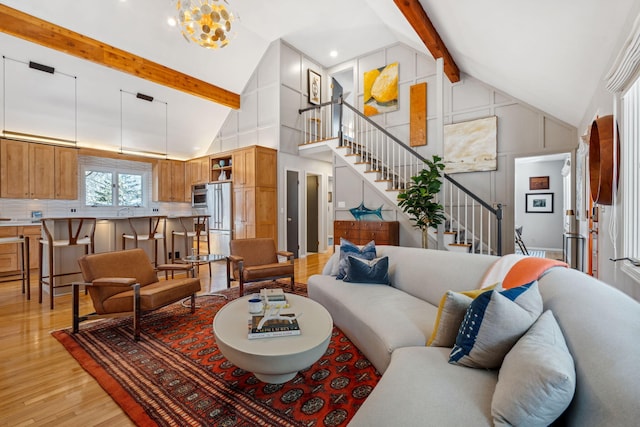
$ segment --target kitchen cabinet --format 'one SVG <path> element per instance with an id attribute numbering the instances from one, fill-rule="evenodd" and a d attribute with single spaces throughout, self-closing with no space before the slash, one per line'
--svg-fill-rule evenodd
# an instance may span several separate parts
<path id="1" fill-rule="evenodd" d="M 194 159 L 187 161 L 185 165 L 186 180 L 186 185 L 185 189 L 189 195 L 190 194 L 192 185 L 197 184 L 207 183 L 210 181 L 209 170 L 209 156 Z"/>
<path id="2" fill-rule="evenodd" d="M 54 166 L 55 176 L 55 199 L 78 200 L 78 152 L 76 148 L 60 147 L 55 147 L 55 162 Z"/>
<path id="3" fill-rule="evenodd" d="M 77 178 L 78 172 L 77 149 L 68 147 L 58 147 L 49 145 L 8 140 L 1 140 L 0 145 L 0 197 L 7 198 L 60 199 L 76 200 L 78 188 Z"/>
<path id="4" fill-rule="evenodd" d="M 378 245 L 390 245 L 399 246 L 399 221 L 366 221 L 344 220 L 336 220 L 334 223 L 334 244 L 340 245 L 340 238 L 344 238 L 357 245 L 364 245 L 373 240 Z"/>
<path id="5" fill-rule="evenodd" d="M 54 164 L 55 152 L 54 146 L 7 140 L 2 140 L 0 144 L 0 197 L 9 198 L 24 198 L 53 199 L 55 194 Z"/>
<path id="6" fill-rule="evenodd" d="M 234 226 L 233 235 L 234 239 L 244 238 L 263 237 L 273 238 L 277 242 L 277 189 L 276 185 L 277 179 L 277 151 L 265 147 L 253 146 L 234 151 L 232 157 L 232 164 L 233 172 L 232 177 L 234 197 L 233 210 Z"/>
<path id="7" fill-rule="evenodd" d="M 153 167 L 153 200 L 165 202 L 184 202 L 188 201 L 185 189 L 185 162 L 174 160 L 157 160 Z"/>
<path id="8" fill-rule="evenodd" d="M 31 226 L 0 226 L 0 237 L 13 237 L 23 235 L 29 237 L 29 252 L 30 260 L 29 269 L 37 269 L 39 265 L 38 260 L 39 260 L 38 251 L 39 242 L 41 235 L 41 225 L 35 225 Z M 20 271 L 20 248 L 18 244 L 2 244 L 0 247 L 0 273 L 14 273 Z"/>

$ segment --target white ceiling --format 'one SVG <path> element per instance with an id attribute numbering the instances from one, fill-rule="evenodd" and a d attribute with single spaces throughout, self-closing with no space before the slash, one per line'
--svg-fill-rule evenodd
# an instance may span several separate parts
<path id="1" fill-rule="evenodd" d="M 167 0 L 3 0 L 2 3 L 237 93 L 241 92 L 270 43 L 280 37 L 324 66 L 329 67 L 399 41 L 423 52 L 429 53 L 391 0 L 228 0 L 240 17 L 236 38 L 225 49 L 213 51 L 185 42 L 178 29 L 167 26 L 166 18 L 174 14 L 175 1 Z M 640 0 L 518 0 L 452 0 L 448 1 L 420 0 L 463 74 L 471 75 L 574 126 L 580 123 L 598 81 L 607 70 L 624 37 L 620 29 L 628 28 L 640 10 Z M 73 78 L 56 74 L 53 81 L 46 74 L 31 70 L 14 61 L 33 61 L 52 66 L 58 71 L 77 77 L 78 128 L 77 137 L 81 144 L 105 148 L 133 147 L 143 150 L 169 153 L 172 157 L 189 158 L 205 153 L 227 116 L 228 108 L 57 52 L 0 33 L 0 53 L 10 59 L 5 61 L 4 126 L 8 130 L 47 134 L 55 137 L 75 139 L 74 119 L 63 111 L 74 111 Z M 130 93 L 146 93 L 165 103 L 151 104 L 135 99 Z M 328 55 L 335 48 L 339 55 L 333 58 Z"/>

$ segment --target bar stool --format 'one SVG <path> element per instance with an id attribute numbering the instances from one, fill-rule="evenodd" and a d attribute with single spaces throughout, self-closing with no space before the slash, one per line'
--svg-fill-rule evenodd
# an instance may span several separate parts
<path id="1" fill-rule="evenodd" d="M 20 268 L 19 279 L 22 283 L 22 293 L 24 294 L 26 289 L 27 298 L 29 301 L 31 297 L 30 284 L 30 263 L 29 240 L 28 236 L 19 235 L 17 236 L 10 236 L 0 237 L 0 245 L 9 244 L 17 244 L 20 249 Z M 16 280 L 15 275 L 12 275 L 1 278 L 0 283 Z"/>
<path id="2" fill-rule="evenodd" d="M 190 239 L 194 239 L 197 248 L 195 254 L 200 256 L 200 243 L 206 241 L 207 247 L 207 254 L 210 253 L 209 226 L 209 215 L 194 215 L 190 216 L 186 216 L 178 217 L 180 228 L 172 231 L 172 253 L 175 257 L 175 236 L 183 237 L 184 241 L 184 251 L 182 258 L 186 257 L 190 255 L 189 246 Z M 205 263 L 209 264 L 209 268 L 210 278 L 212 274 L 210 266 L 211 261 Z M 200 262 L 197 265 L 199 275 L 199 268 Z M 174 262 L 178 262 L 178 260 L 174 260 Z M 191 247 L 193 248 L 193 242 Z"/>
<path id="3" fill-rule="evenodd" d="M 138 248 L 140 241 L 153 241 L 154 245 L 154 267 L 158 268 L 158 240 L 162 240 L 163 244 L 164 264 L 167 264 L 166 224 L 167 216 L 150 216 L 146 217 L 140 217 L 128 218 L 131 234 L 122 233 L 122 250 L 126 249 L 126 241 L 131 239 L 134 243 L 134 247 Z M 146 226 L 141 225 L 146 221 Z"/>
<path id="4" fill-rule="evenodd" d="M 39 243 L 39 302 L 42 303 L 43 297 L 43 286 L 48 284 L 50 292 L 50 308 L 54 309 L 54 293 L 56 288 L 69 286 L 73 283 L 61 284 L 55 285 L 56 277 L 76 274 L 80 274 L 80 271 L 66 272 L 56 272 L 54 257 L 54 250 L 59 249 L 77 246 L 84 247 L 84 254 L 94 253 L 95 249 L 94 240 L 96 222 L 96 218 L 78 217 L 71 218 L 45 218 L 41 219 L 43 235 Z M 43 272 L 43 255 L 45 246 L 47 247 L 48 274 L 46 277 Z M 66 227 L 55 227 L 56 223 L 66 223 Z"/>

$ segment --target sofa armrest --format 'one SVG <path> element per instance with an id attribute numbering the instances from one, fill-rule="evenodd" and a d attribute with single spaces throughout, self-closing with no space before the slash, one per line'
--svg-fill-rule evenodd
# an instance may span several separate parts
<path id="1" fill-rule="evenodd" d="M 101 286 L 118 287 L 129 287 L 137 283 L 137 278 L 131 278 L 113 277 L 114 278 L 107 277 L 104 278 L 99 278 L 94 280 L 91 285 L 97 287 Z"/>

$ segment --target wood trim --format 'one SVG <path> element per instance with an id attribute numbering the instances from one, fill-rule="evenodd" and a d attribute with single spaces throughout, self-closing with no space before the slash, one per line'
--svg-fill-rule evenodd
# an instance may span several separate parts
<path id="1" fill-rule="evenodd" d="M 158 84 L 209 100 L 234 109 L 240 108 L 240 96 L 232 92 L 112 46 L 22 12 L 4 5 L 0 5 L 0 31 L 25 40 L 115 69 Z"/>
<path id="2" fill-rule="evenodd" d="M 396 5 L 416 32 L 435 59 L 443 58 L 444 62 L 444 72 L 452 83 L 460 81 L 460 72 L 456 64 L 422 6 L 418 0 L 393 0 Z"/>

